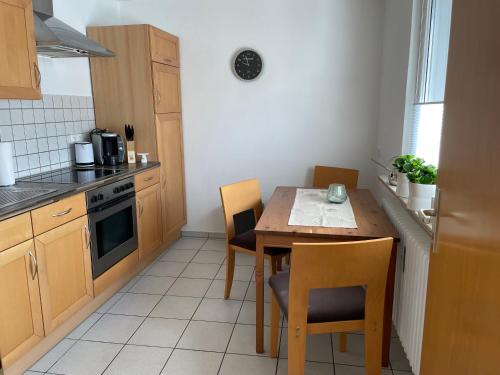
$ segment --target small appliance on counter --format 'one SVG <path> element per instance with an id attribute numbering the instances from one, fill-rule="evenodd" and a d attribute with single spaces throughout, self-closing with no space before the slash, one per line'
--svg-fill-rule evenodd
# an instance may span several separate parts
<path id="1" fill-rule="evenodd" d="M 76 167 L 79 168 L 86 168 L 94 166 L 94 153 L 92 143 L 88 142 L 78 142 L 74 144 L 75 149 Z"/>
<path id="2" fill-rule="evenodd" d="M 12 143 L 8 142 L 2 142 L 0 141 L 0 186 L 10 186 L 15 184 L 14 165 L 13 153 L 12 148 Z"/>
<path id="3" fill-rule="evenodd" d="M 93 147 L 94 157 L 96 163 L 100 165 L 115 166 L 123 163 L 125 155 L 124 143 L 121 136 L 115 133 L 111 133 L 104 129 L 94 129 L 90 134 Z"/>

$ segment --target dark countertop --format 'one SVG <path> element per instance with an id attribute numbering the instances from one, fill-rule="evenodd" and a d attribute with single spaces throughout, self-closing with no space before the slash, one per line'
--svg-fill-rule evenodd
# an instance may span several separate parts
<path id="1" fill-rule="evenodd" d="M 118 172 L 112 175 L 100 178 L 87 183 L 75 183 L 69 184 L 51 183 L 16 181 L 15 185 L 10 187 L 27 188 L 54 189 L 55 191 L 51 193 L 5 207 L 0 209 L 0 221 L 4 220 L 9 218 L 55 202 L 73 195 L 91 190 L 101 186 L 107 184 L 136 175 L 149 169 L 155 168 L 160 166 L 160 162 L 150 162 L 146 164 L 138 163 L 134 165 L 124 164 L 117 167 Z M 109 169 L 112 167 L 103 167 Z"/>

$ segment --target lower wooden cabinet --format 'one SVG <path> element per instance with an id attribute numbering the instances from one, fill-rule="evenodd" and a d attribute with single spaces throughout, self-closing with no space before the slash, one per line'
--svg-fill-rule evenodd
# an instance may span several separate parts
<path id="1" fill-rule="evenodd" d="M 160 171 L 160 178 L 162 202 L 163 228 L 164 239 L 169 237 L 175 231 L 179 231 L 182 226 L 186 224 L 185 187 L 184 176 L 183 143 L 181 117 L 177 112 L 170 114 L 160 114 L 156 116 L 157 121 L 156 125 L 158 149 L 158 155 L 161 162 Z"/>
<path id="2" fill-rule="evenodd" d="M 139 247 L 139 257 L 141 261 L 161 247 L 163 238 L 162 229 L 161 193 L 160 184 L 156 184 L 138 192 L 136 196 L 137 204 L 138 227 Z"/>
<path id="3" fill-rule="evenodd" d="M 4 368 L 8 366 L 43 338 L 44 334 L 35 252 L 33 240 L 29 240 L 0 253 L 0 355 Z"/>
<path id="4" fill-rule="evenodd" d="M 35 237 L 36 256 L 38 260 L 40 293 L 41 298 L 44 324 L 46 335 L 51 332 L 93 298 L 93 285 L 90 252 L 90 235 L 88 231 L 88 218 L 84 216 Z"/>

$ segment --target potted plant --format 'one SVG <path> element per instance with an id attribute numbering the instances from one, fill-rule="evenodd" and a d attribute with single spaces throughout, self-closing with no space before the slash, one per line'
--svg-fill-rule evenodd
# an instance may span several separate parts
<path id="1" fill-rule="evenodd" d="M 406 174 L 423 165 L 424 164 L 424 160 L 413 155 L 401 155 L 394 160 L 393 165 L 397 170 L 397 181 L 396 194 L 401 197 L 408 197 L 409 193 L 409 189 L 408 180 Z"/>
<path id="2" fill-rule="evenodd" d="M 407 177 L 409 181 L 409 187 L 408 208 L 413 210 L 430 209 L 432 206 L 432 199 L 434 198 L 436 189 L 437 169 L 434 165 L 422 165 L 407 173 Z"/>

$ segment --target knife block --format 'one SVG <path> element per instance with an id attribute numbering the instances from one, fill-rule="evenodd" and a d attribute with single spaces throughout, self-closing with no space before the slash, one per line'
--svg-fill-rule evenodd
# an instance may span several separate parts
<path id="1" fill-rule="evenodd" d="M 135 164 L 136 162 L 135 143 L 135 141 L 127 141 L 127 152 L 128 164 Z"/>

